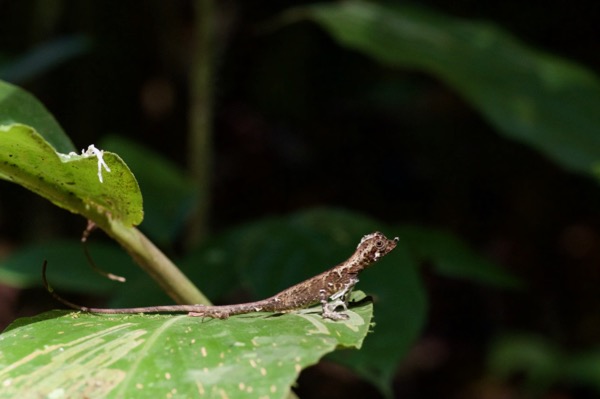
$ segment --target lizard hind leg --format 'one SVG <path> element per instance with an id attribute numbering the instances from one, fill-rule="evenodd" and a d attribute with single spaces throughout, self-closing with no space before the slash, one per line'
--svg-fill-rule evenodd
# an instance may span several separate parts
<path id="1" fill-rule="evenodd" d="M 230 316 L 229 312 L 223 311 L 211 311 L 208 310 L 204 311 L 196 311 L 198 312 L 192 311 L 188 312 L 188 316 L 193 317 L 202 317 L 203 319 L 207 317 L 209 318 L 226 319 Z"/>

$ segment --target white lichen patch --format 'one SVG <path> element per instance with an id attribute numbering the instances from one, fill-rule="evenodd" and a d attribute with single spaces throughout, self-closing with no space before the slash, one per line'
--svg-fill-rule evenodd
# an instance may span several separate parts
<path id="1" fill-rule="evenodd" d="M 101 183 L 103 183 L 102 171 L 103 167 L 107 172 L 111 172 L 109 167 L 103 159 L 104 151 L 97 149 L 93 144 L 89 146 L 87 150 L 82 150 L 82 154 L 78 154 L 74 152 L 71 152 L 68 154 L 57 153 L 61 160 L 61 161 L 66 162 L 72 161 L 84 158 L 96 157 L 98 166 L 98 178 Z"/>

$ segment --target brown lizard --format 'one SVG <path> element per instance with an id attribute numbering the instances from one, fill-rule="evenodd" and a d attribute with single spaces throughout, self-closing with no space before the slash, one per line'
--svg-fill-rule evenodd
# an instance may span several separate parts
<path id="1" fill-rule="evenodd" d="M 147 307 L 121 308 L 112 309 L 108 308 L 96 308 L 81 306 L 67 301 L 54 292 L 48 283 L 45 275 L 46 263 L 43 268 L 43 279 L 46 289 L 60 302 L 72 308 L 86 312 L 106 314 L 156 313 L 163 312 L 188 312 L 188 316 L 196 316 L 225 319 L 233 315 L 260 312 L 286 313 L 305 308 L 320 303 L 322 307 L 322 317 L 334 320 L 348 319 L 349 315 L 335 310 L 340 307 L 346 311 L 350 294 L 358 280 L 358 274 L 395 248 L 399 238 L 389 239 L 379 232 L 375 232 L 364 236 L 358 245 L 356 250 L 350 258 L 334 267 L 320 274 L 284 290 L 269 298 L 253 302 L 229 305 L 216 306 L 200 305 L 174 305 Z"/>

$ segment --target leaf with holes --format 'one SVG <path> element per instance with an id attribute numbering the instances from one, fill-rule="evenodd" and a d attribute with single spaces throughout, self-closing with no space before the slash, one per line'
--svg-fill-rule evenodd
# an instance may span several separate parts
<path id="1" fill-rule="evenodd" d="M 323 319 L 315 309 L 276 316 L 262 313 L 235 316 L 225 320 L 219 320 L 167 315 L 97 315 L 74 312 L 53 311 L 28 319 L 17 320 L 0 338 L 0 398 L 23 397 L 24 393 L 34 397 L 91 397 L 114 398 L 130 397 L 143 398 L 171 397 L 286 398 L 290 388 L 303 368 L 316 363 L 321 357 L 337 348 L 359 348 L 370 327 L 373 307 L 370 303 L 363 302 L 349 310 L 350 320 L 336 322 Z M 357 291 L 352 298 L 359 300 L 365 296 Z"/>

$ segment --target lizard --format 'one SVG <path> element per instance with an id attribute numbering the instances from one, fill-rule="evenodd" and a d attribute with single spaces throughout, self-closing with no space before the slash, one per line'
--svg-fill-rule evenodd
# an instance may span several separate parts
<path id="1" fill-rule="evenodd" d="M 340 307 L 346 312 L 351 291 L 358 282 L 358 274 L 370 266 L 395 248 L 400 238 L 389 239 L 380 232 L 375 232 L 370 234 L 363 236 L 354 253 L 345 261 L 324 272 L 286 289 L 271 297 L 258 301 L 238 304 L 213 306 L 209 305 L 173 305 L 125 308 L 96 308 L 77 305 L 59 296 L 49 285 L 46 278 L 46 261 L 43 267 L 43 278 L 44 286 L 55 299 L 67 306 L 83 312 L 103 314 L 117 314 L 187 312 L 189 316 L 225 319 L 233 315 L 261 312 L 286 313 L 306 308 L 318 304 L 322 306 L 321 314 L 323 318 L 334 320 L 344 320 L 349 318 L 348 314 L 338 311 Z"/>

